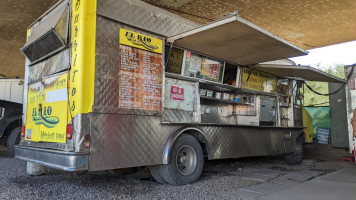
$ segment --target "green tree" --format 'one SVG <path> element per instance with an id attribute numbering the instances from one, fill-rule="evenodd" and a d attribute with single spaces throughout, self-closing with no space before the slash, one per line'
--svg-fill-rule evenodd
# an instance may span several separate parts
<path id="1" fill-rule="evenodd" d="M 307 106 L 329 106 L 329 96 L 318 95 L 313 92 L 306 87 L 304 87 L 304 105 Z M 344 65 L 336 65 L 333 67 L 325 68 L 321 68 L 321 70 L 326 72 L 330 74 L 343 79 L 345 78 L 344 69 Z M 325 94 L 329 93 L 328 87 L 328 83 L 324 82 L 307 81 L 307 84 L 314 90 L 320 93 Z"/>

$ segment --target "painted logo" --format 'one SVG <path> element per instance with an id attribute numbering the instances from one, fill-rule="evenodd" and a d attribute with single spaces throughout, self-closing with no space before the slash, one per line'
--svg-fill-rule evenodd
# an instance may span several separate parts
<path id="1" fill-rule="evenodd" d="M 122 44 L 133 47 L 161 54 L 162 52 L 163 45 L 163 41 L 160 39 L 146 35 L 142 34 L 129 30 L 120 28 L 120 44 Z"/>
<path id="2" fill-rule="evenodd" d="M 56 126 L 58 124 L 59 120 L 59 118 L 55 116 L 51 116 L 52 112 L 52 107 L 50 106 L 42 108 L 41 104 L 38 110 L 38 111 L 38 113 L 36 108 L 33 109 L 32 118 L 35 124 L 38 125 L 42 124 L 48 128 L 52 128 Z"/>
<path id="3" fill-rule="evenodd" d="M 128 40 L 132 42 L 132 43 L 136 45 L 141 46 L 149 50 L 154 50 L 158 49 L 158 46 L 151 44 L 151 38 L 143 35 L 137 34 L 135 36 L 135 33 L 127 31 L 125 35 Z"/>

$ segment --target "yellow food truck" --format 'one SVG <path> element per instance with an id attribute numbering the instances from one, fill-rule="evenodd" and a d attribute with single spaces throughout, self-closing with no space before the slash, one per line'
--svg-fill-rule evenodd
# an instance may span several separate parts
<path id="1" fill-rule="evenodd" d="M 304 139 L 299 90 L 301 81 L 295 81 L 296 73 L 286 74 L 303 69 L 301 77 L 309 73 L 333 81 L 341 81 L 308 67 L 294 66 L 290 61 L 266 62 L 306 54 L 307 52 L 235 15 L 202 26 L 156 7 L 137 0 L 61 0 L 34 22 L 27 31 L 27 41 L 21 50 L 26 57 L 24 116 L 20 143 L 16 148 L 16 157 L 29 162 L 67 171 L 88 171 L 124 169 L 145 166 L 149 167 L 153 177 L 159 182 L 180 185 L 197 181 L 203 169 L 204 159 L 220 159 L 279 154 L 284 154 L 287 162 L 296 164 L 302 161 Z"/>

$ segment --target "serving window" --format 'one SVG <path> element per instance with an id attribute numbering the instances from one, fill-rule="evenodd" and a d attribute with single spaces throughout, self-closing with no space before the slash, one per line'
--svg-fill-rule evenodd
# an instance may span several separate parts
<path id="1" fill-rule="evenodd" d="M 184 70 L 183 75 L 185 76 L 197 78 L 221 83 L 222 81 L 224 66 L 224 62 L 219 61 L 215 60 L 196 54 L 189 51 L 185 51 L 184 53 L 183 68 Z"/>

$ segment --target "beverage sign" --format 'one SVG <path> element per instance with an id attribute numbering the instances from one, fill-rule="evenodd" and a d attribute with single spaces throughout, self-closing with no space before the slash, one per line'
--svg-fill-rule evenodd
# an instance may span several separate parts
<path id="1" fill-rule="evenodd" d="M 176 86 L 171 86 L 170 97 L 171 99 L 180 101 L 184 101 L 184 88 Z"/>

